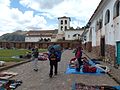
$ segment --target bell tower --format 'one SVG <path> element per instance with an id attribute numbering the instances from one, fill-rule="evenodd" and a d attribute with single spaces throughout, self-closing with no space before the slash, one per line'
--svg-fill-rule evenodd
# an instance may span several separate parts
<path id="1" fill-rule="evenodd" d="M 64 34 L 66 30 L 70 28 L 70 21 L 71 21 L 70 17 L 62 16 L 64 17 L 59 17 L 58 20 L 58 34 Z"/>

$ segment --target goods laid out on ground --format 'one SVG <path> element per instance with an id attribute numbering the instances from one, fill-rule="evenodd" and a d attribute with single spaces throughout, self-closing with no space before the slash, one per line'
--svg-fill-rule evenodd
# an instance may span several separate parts
<path id="1" fill-rule="evenodd" d="M 22 81 L 20 80 L 12 80 L 11 78 L 17 75 L 18 75 L 18 73 L 12 72 L 7 72 L 3 71 L 5 72 L 0 72 L 0 90 L 14 90 L 15 89 L 22 84 Z"/>
<path id="2" fill-rule="evenodd" d="M 4 66 L 5 65 L 5 61 L 0 61 L 0 67 Z"/>
<path id="3" fill-rule="evenodd" d="M 80 83 L 74 83 L 72 87 L 72 90 L 120 90 L 120 86 L 93 86 L 87 85 Z"/>
<path id="4" fill-rule="evenodd" d="M 40 61 L 44 61 L 48 60 L 48 53 L 39 53 L 38 60 Z"/>
<path id="5" fill-rule="evenodd" d="M 18 75 L 18 73 L 12 72 L 0 72 L 0 79 L 9 79 L 13 77 L 14 76 Z"/>
<path id="6" fill-rule="evenodd" d="M 15 89 L 22 84 L 22 81 L 20 80 L 12 80 L 4 79 L 0 79 L 0 90 L 14 90 Z"/>
<path id="7" fill-rule="evenodd" d="M 101 65 L 100 62 L 94 59 L 91 59 L 89 60 L 85 57 L 82 58 L 82 63 L 83 63 L 81 67 L 80 72 L 76 71 L 76 69 L 79 65 L 77 59 L 73 57 L 70 61 L 66 71 L 66 74 L 101 74 L 110 72 L 110 68 L 107 66 Z"/>

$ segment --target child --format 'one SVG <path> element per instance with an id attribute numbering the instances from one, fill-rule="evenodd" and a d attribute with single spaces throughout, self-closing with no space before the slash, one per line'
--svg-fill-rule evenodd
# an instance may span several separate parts
<path id="1" fill-rule="evenodd" d="M 56 53 L 54 48 L 51 48 L 50 52 L 48 57 L 50 62 L 50 70 L 49 77 L 52 78 L 53 74 L 53 66 L 55 70 L 54 73 L 56 76 L 57 74 L 58 62 L 57 59 L 58 57 Z"/>

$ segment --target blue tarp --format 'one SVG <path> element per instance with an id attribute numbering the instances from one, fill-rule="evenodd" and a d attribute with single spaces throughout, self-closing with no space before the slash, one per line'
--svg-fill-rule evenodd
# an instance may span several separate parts
<path id="1" fill-rule="evenodd" d="M 83 67 L 83 64 L 81 67 L 80 72 L 76 71 L 76 69 L 75 68 L 71 68 L 68 64 L 68 66 L 65 73 L 68 74 L 92 74 L 96 75 L 105 74 L 102 72 L 105 72 L 100 69 L 98 67 L 96 73 L 85 73 L 82 71 Z M 89 64 L 94 67 L 96 64 L 91 60 L 89 60 Z"/>
<path id="2" fill-rule="evenodd" d="M 104 76 L 104 73 L 100 73 L 103 72 L 101 69 L 97 68 L 97 69 L 96 73 L 84 73 L 82 70 L 83 67 L 81 66 L 80 72 L 76 71 L 76 69 L 75 68 L 71 68 L 68 64 L 68 66 L 65 73 L 68 74 L 89 74 L 98 75 L 102 75 L 103 74 Z"/>

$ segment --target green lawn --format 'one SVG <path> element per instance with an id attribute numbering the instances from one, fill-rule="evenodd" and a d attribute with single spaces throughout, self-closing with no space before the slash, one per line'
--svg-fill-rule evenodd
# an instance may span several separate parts
<path id="1" fill-rule="evenodd" d="M 22 60 L 23 59 L 13 58 L 12 57 L 12 56 L 16 56 L 23 55 L 27 54 L 27 52 L 32 52 L 30 50 L 22 49 L 0 49 L 0 61 L 2 61 L 11 62 L 9 61 L 18 62 Z M 48 50 L 45 49 L 39 49 L 39 52 L 44 52 Z"/>
<path id="2" fill-rule="evenodd" d="M 30 50 L 20 49 L 1 49 L 0 52 L 0 60 L 3 61 L 10 62 L 8 61 L 13 61 L 17 62 L 21 61 L 21 59 L 13 58 L 11 57 L 14 56 L 25 55 L 27 51 L 28 53 L 29 51 Z"/>

